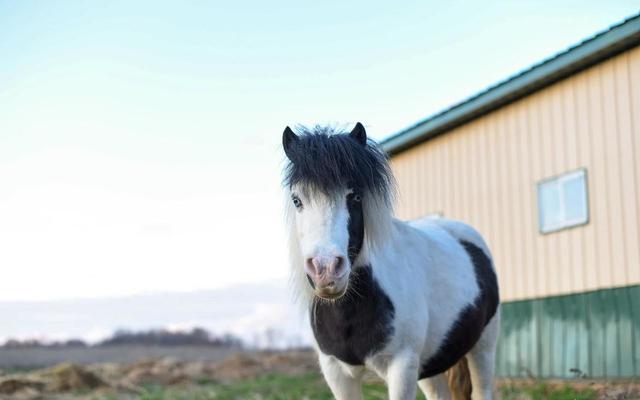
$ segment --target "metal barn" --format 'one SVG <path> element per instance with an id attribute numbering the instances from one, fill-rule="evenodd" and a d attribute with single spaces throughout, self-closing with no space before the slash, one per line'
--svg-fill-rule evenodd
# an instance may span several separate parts
<path id="1" fill-rule="evenodd" d="M 498 375 L 508 377 L 565 378 L 579 376 L 610 378 L 640 376 L 640 15 L 637 15 L 459 104 L 390 137 L 381 144 L 390 155 L 400 192 L 397 216 L 408 221 L 438 214 L 471 223 L 484 235 L 492 249 L 501 285 L 503 322 L 497 362 Z"/>

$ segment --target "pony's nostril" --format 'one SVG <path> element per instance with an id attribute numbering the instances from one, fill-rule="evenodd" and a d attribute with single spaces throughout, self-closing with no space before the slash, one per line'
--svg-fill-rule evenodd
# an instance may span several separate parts
<path id="1" fill-rule="evenodd" d="M 317 273 L 317 269 L 313 259 L 312 258 L 308 258 L 306 261 L 305 266 L 307 273 L 315 276 Z"/>
<path id="2" fill-rule="evenodd" d="M 340 276 L 344 270 L 344 265 L 345 265 L 343 257 L 336 257 L 334 261 L 334 265 L 332 269 L 334 271 L 332 271 L 334 276 Z"/>

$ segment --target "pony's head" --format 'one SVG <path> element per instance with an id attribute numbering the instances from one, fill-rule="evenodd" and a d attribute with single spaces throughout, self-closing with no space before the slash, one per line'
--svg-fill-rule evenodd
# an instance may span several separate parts
<path id="1" fill-rule="evenodd" d="M 319 127 L 312 129 L 300 128 L 298 135 L 288 127 L 283 132 L 283 147 L 289 161 L 285 170 L 286 205 L 290 235 L 290 248 L 294 282 L 301 294 L 329 299 L 340 298 L 347 290 L 351 270 L 366 263 L 370 251 L 380 244 L 383 234 L 387 233 L 391 222 L 394 185 L 386 154 L 367 138 L 364 126 L 358 122 L 350 133 L 338 132 L 331 128 Z"/>

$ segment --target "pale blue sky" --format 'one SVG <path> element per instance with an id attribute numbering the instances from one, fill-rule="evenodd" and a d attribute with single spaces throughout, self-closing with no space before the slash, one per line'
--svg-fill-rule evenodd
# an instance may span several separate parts
<path id="1" fill-rule="evenodd" d="M 287 272 L 280 207 L 281 132 L 285 125 L 321 123 L 349 124 L 362 120 L 372 137 L 381 139 L 638 12 L 638 1 L 397 2 L 345 1 L 224 2 L 92 1 L 0 1 L 0 269 L 0 300 L 117 296 L 143 292 L 217 288 L 241 282 L 284 281 Z"/>

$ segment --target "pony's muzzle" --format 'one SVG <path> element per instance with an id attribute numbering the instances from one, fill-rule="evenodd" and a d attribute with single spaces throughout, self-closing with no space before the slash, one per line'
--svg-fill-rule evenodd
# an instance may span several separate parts
<path id="1" fill-rule="evenodd" d="M 343 257 L 335 256 L 318 256 L 307 259 L 305 266 L 306 272 L 312 282 L 318 296 L 326 298 L 333 298 L 340 297 L 344 292 L 348 278 L 348 268 Z"/>
<path id="2" fill-rule="evenodd" d="M 315 280 L 321 281 L 322 280 L 330 280 L 334 278 L 338 278 L 342 276 L 346 270 L 343 258 L 338 256 L 317 256 L 306 260 L 306 272 Z"/>

